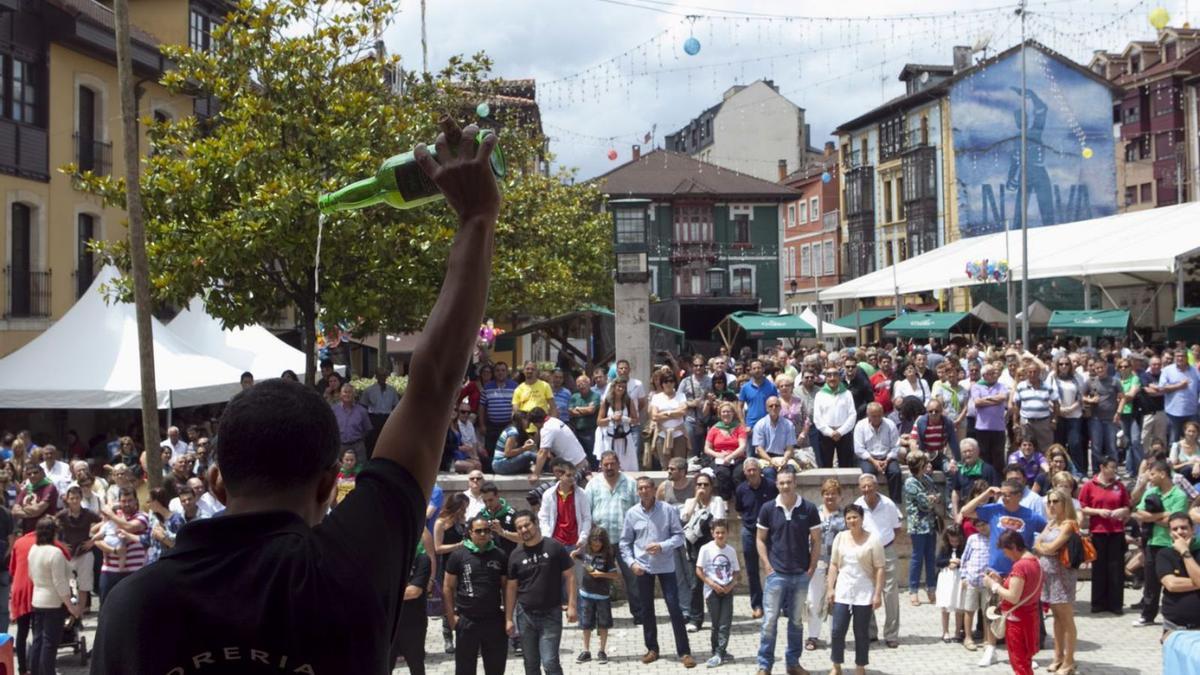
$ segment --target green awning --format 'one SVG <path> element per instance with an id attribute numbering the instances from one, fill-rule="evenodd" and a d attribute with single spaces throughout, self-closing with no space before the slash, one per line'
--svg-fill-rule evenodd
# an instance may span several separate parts
<path id="1" fill-rule="evenodd" d="M 815 328 L 799 317 L 792 314 L 765 314 L 748 311 L 739 311 L 728 315 L 715 327 L 714 332 L 720 334 L 726 344 L 733 344 L 740 337 L 747 339 L 767 339 L 792 338 L 815 335 Z"/>
<path id="2" fill-rule="evenodd" d="M 968 324 L 979 323 L 979 319 L 965 312 L 911 312 L 900 316 L 883 327 L 884 335 L 907 337 L 945 337 L 954 332 L 970 333 L 975 331 Z"/>
<path id="3" fill-rule="evenodd" d="M 614 312 L 604 307 L 597 305 L 587 305 L 582 308 L 581 312 L 590 312 L 615 318 Z M 681 337 L 685 337 L 685 331 L 658 323 L 650 322 L 650 327 L 671 333 Z"/>
<path id="4" fill-rule="evenodd" d="M 860 309 L 848 315 L 840 317 L 831 322 L 844 328 L 855 329 L 869 326 L 882 321 L 893 319 L 896 313 L 894 309 Z"/>
<path id="5" fill-rule="evenodd" d="M 1176 325 L 1187 322 L 1192 323 L 1200 316 L 1200 307 L 1181 307 L 1175 309 L 1174 316 L 1173 325 Z"/>
<path id="6" fill-rule="evenodd" d="M 1047 328 L 1053 333 L 1082 335 L 1087 336 L 1123 336 L 1127 334 L 1130 316 L 1130 312 L 1126 310 L 1109 309 L 1111 310 L 1055 310 L 1052 314 Z"/>

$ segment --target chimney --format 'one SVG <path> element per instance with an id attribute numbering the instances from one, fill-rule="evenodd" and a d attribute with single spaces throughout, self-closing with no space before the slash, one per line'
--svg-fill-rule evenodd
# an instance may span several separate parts
<path id="1" fill-rule="evenodd" d="M 968 46 L 953 46 L 953 72 L 956 73 L 971 67 L 972 53 L 972 48 Z"/>
<path id="2" fill-rule="evenodd" d="M 640 145 L 634 144 L 632 147 L 632 161 L 638 161 L 641 156 L 641 152 Z"/>
<path id="3" fill-rule="evenodd" d="M 779 181 L 781 182 L 787 178 L 788 172 L 788 163 L 786 159 L 778 159 L 778 171 Z"/>
<path id="4" fill-rule="evenodd" d="M 835 144 L 831 141 L 826 141 L 824 148 L 824 157 L 827 158 L 831 157 L 835 152 Z"/>

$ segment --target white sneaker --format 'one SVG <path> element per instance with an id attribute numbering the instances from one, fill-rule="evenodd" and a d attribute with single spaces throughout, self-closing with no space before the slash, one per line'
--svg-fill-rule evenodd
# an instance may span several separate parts
<path id="1" fill-rule="evenodd" d="M 1036 660 L 1032 660 L 1031 663 L 1031 670 L 1035 670 L 1033 671 L 1039 670 L 1040 667 Z"/>
<path id="2" fill-rule="evenodd" d="M 996 663 L 995 654 L 995 646 L 991 645 L 987 645 L 984 649 L 983 654 L 977 665 L 982 668 L 984 667 L 988 667 Z"/>

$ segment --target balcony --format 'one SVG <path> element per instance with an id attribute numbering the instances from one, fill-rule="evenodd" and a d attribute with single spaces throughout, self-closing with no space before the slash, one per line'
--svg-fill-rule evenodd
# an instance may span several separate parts
<path id="1" fill-rule="evenodd" d="M 650 256 L 657 258 L 670 260 L 673 265 L 682 266 L 692 263 L 718 264 L 725 262 L 735 262 L 758 258 L 777 258 L 779 249 L 776 243 L 727 242 L 715 241 L 693 242 L 663 242 L 659 241 L 650 247 Z"/>
<path id="2" fill-rule="evenodd" d="M 861 214 L 874 214 L 874 196 L 875 178 L 873 166 L 861 166 L 850 170 L 845 174 L 844 183 L 846 211 L 847 216 L 851 217 Z"/>
<path id="3" fill-rule="evenodd" d="M 720 254 L 718 243 L 711 241 L 679 241 L 671 243 L 669 257 L 672 265 L 685 265 L 700 262 L 712 264 L 716 262 Z"/>
<path id="4" fill-rule="evenodd" d="M 111 172 L 112 158 L 112 143 L 102 141 L 76 133 L 74 135 L 76 151 L 76 163 L 81 171 L 90 171 L 97 175 L 107 175 Z"/>
<path id="5" fill-rule="evenodd" d="M 869 164 L 869 156 L 865 157 L 861 151 L 852 151 L 847 153 L 843 153 L 842 162 L 843 169 L 848 170 L 856 169 Z"/>
<path id="6" fill-rule="evenodd" d="M 42 181 L 49 181 L 48 135 L 45 129 L 9 120 L 0 120 L 0 173 Z"/>
<path id="7" fill-rule="evenodd" d="M 833 232 L 838 230 L 840 222 L 840 213 L 839 209 L 835 209 L 822 215 L 822 232 Z"/>
<path id="8" fill-rule="evenodd" d="M 19 269 L 8 265 L 4 270 L 5 283 L 7 290 L 7 295 L 4 315 L 4 319 L 19 318 L 41 318 L 50 316 L 50 294 L 51 274 L 49 270 L 44 271 L 25 269 Z"/>
<path id="9" fill-rule="evenodd" d="M 929 147 L 933 147 L 935 144 L 930 129 L 910 129 L 905 132 L 903 152 L 908 152 L 917 149 Z"/>

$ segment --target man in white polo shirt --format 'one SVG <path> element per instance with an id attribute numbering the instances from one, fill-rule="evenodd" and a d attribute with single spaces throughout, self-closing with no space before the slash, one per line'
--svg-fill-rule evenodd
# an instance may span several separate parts
<path id="1" fill-rule="evenodd" d="M 529 479 L 530 483 L 538 482 L 544 465 L 555 457 L 565 459 L 577 468 L 577 476 L 586 471 L 588 465 L 585 452 L 571 428 L 556 417 L 550 417 L 540 408 L 534 408 L 529 415 L 529 422 L 539 429 L 539 447 L 536 460 Z"/>
<path id="2" fill-rule="evenodd" d="M 1057 389 L 1043 381 L 1041 366 L 1035 363 L 1030 363 L 1025 366 L 1026 379 L 1018 384 L 1013 394 L 1013 403 L 1018 407 L 1022 439 L 1033 439 L 1037 451 L 1044 452 L 1054 441 L 1054 417 L 1057 411 L 1059 398 Z"/>
<path id="3" fill-rule="evenodd" d="M 900 513 L 894 502 L 886 496 L 879 494 L 876 476 L 869 474 L 862 474 L 859 478 L 858 485 L 861 496 L 854 502 L 865 510 L 863 526 L 867 532 L 875 534 L 884 548 L 885 558 L 884 581 L 884 608 L 885 612 L 884 637 L 888 648 L 898 648 L 899 626 L 899 597 L 896 576 L 896 566 L 897 556 L 894 545 L 895 538 L 901 527 Z M 878 629 L 876 621 L 872 612 L 870 629 L 871 639 L 876 640 L 878 636 Z"/>

